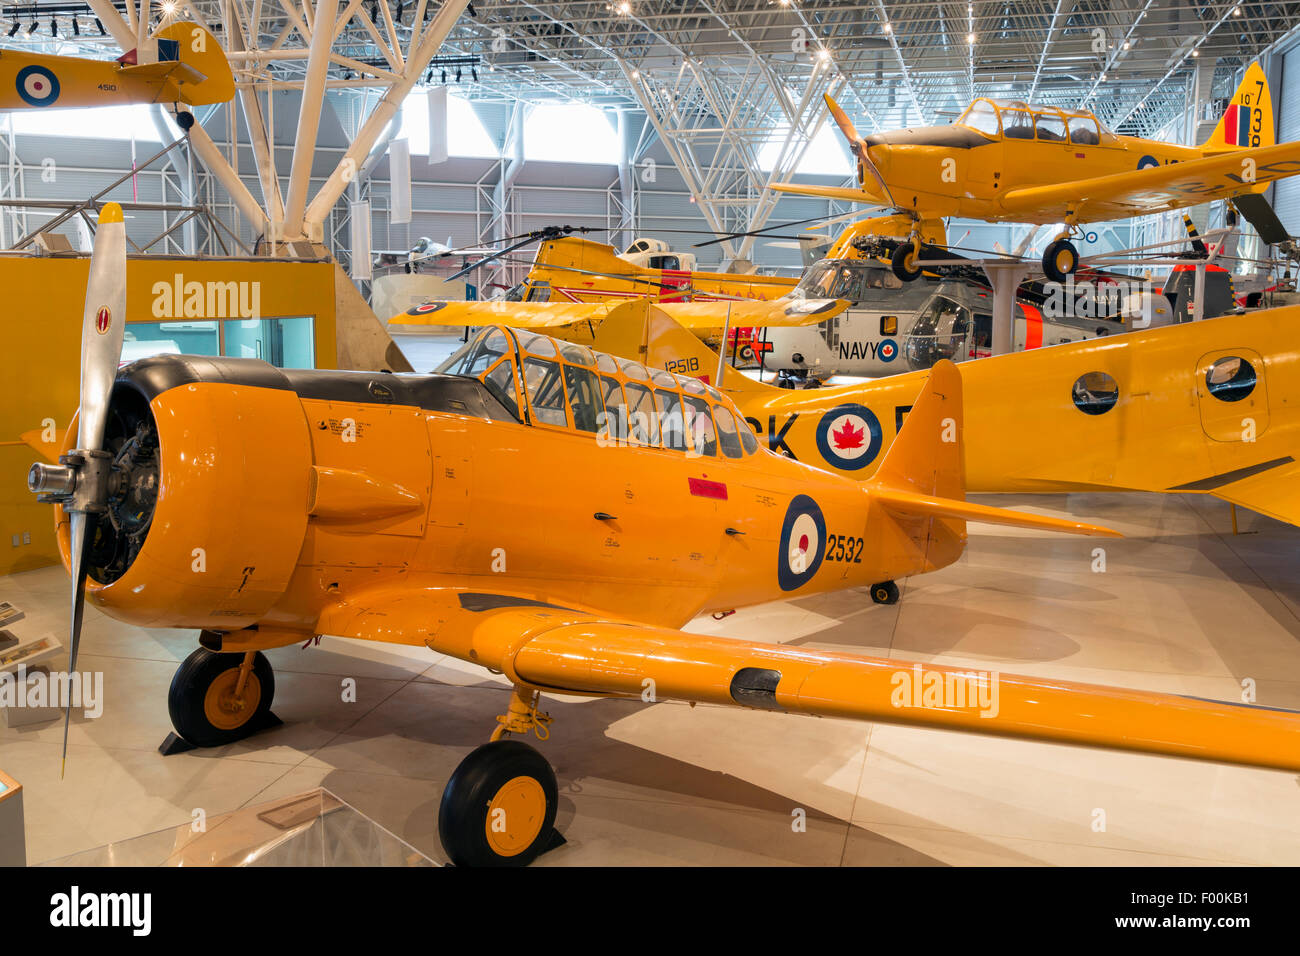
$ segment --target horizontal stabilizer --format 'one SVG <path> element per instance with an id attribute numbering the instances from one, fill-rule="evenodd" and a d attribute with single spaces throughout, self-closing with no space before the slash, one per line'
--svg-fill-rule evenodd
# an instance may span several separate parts
<path id="1" fill-rule="evenodd" d="M 923 517 L 947 517 L 992 524 L 1092 536 L 1122 537 L 1120 533 L 1108 528 L 1070 520 L 1036 515 L 1030 513 L 983 505 L 957 499 L 937 497 L 889 488 L 873 488 L 871 492 L 873 498 L 893 514 Z"/>

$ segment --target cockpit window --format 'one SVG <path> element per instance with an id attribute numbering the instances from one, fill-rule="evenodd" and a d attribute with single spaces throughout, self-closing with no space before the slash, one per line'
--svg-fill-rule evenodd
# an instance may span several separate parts
<path id="1" fill-rule="evenodd" d="M 593 366 L 595 362 L 592 350 L 584 346 L 566 342 L 561 344 L 561 354 L 565 361 L 589 367 Z"/>
<path id="2" fill-rule="evenodd" d="M 1066 138 L 1066 126 L 1064 117 L 1060 113 L 1050 112 L 1035 113 L 1035 119 L 1037 139 L 1041 141 L 1064 142 Z"/>
<path id="3" fill-rule="evenodd" d="M 1079 145 L 1098 145 L 1100 141 L 1099 127 L 1096 120 L 1090 116 L 1069 116 L 1068 121 L 1068 129 L 1070 142 Z"/>
<path id="4" fill-rule="evenodd" d="M 718 444 L 716 431 L 708 403 L 702 399 L 687 395 L 685 399 L 687 423 L 690 430 L 695 454 L 705 456 L 716 457 Z"/>
<path id="5" fill-rule="evenodd" d="M 512 413 L 517 420 L 521 420 L 518 404 L 513 361 L 509 358 L 503 358 L 485 375 L 481 379 L 490 392 Z"/>
<path id="6" fill-rule="evenodd" d="M 546 356 L 555 356 L 559 354 L 555 341 L 548 336 L 520 330 L 516 333 L 521 349 L 532 354 Z"/>
<path id="7" fill-rule="evenodd" d="M 1034 127 L 1033 116 L 1028 110 L 1010 107 L 1003 107 L 1002 112 L 1003 135 L 1008 138 L 1033 140 L 1034 136 Z"/>
<path id="8" fill-rule="evenodd" d="M 901 288 L 902 284 L 889 269 L 873 262 L 858 260 L 822 260 L 809 268 L 796 288 L 807 298 L 837 298 L 855 302 L 870 298 L 870 290 Z"/>
<path id="9" fill-rule="evenodd" d="M 565 403 L 565 390 L 558 363 L 529 356 L 524 360 L 524 375 L 528 398 L 535 422 L 563 427 L 569 425 Z"/>
<path id="10" fill-rule="evenodd" d="M 587 369 L 565 364 L 565 373 L 570 409 L 571 407 L 575 429 L 593 433 L 597 432 L 601 414 L 604 410 L 599 393 L 595 374 Z"/>
<path id="11" fill-rule="evenodd" d="M 627 361 L 622 361 L 621 364 L 623 372 L 627 377 L 635 381 L 646 382 L 650 381 L 650 375 L 645 366 L 635 362 Z"/>
<path id="12" fill-rule="evenodd" d="M 678 387 L 678 383 L 674 375 L 663 370 L 654 370 L 650 376 L 654 384 L 668 388 L 674 388 Z"/>
<path id="13" fill-rule="evenodd" d="M 491 367 L 509 348 L 509 342 L 504 332 L 498 328 L 490 327 L 484 329 L 474 338 L 464 345 L 434 370 L 438 373 L 472 376 L 476 377 Z"/>
<path id="14" fill-rule="evenodd" d="M 629 436 L 633 441 L 646 445 L 658 445 L 657 413 L 654 400 L 649 389 L 644 386 L 628 382 L 625 387 L 628 405 L 628 428 Z"/>
<path id="15" fill-rule="evenodd" d="M 742 445 L 735 418 L 727 408 L 718 406 L 715 410 L 715 418 L 718 435 L 718 443 L 724 455 L 729 458 L 739 458 L 743 457 Z"/>
<path id="16" fill-rule="evenodd" d="M 604 373 L 617 373 L 618 369 L 618 364 L 613 357 L 605 353 L 596 353 L 596 366 L 598 370 Z"/>
<path id="17" fill-rule="evenodd" d="M 991 137 L 998 137 L 1000 130 L 997 112 L 991 104 L 986 101 L 979 100 L 972 104 L 959 119 L 958 123 Z"/>
<path id="18" fill-rule="evenodd" d="M 685 434 L 685 425 L 680 396 L 676 392 L 656 388 L 655 397 L 660 410 L 660 428 L 662 443 L 665 448 L 683 451 L 686 449 Z"/>
<path id="19" fill-rule="evenodd" d="M 758 451 L 758 444 L 757 437 L 744 418 L 738 416 L 737 421 L 741 443 L 746 455 L 751 455 Z"/>

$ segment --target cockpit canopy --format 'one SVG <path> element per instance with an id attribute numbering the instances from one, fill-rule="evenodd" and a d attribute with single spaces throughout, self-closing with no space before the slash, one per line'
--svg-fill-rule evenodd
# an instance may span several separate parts
<path id="1" fill-rule="evenodd" d="M 895 290 L 903 288 L 903 284 L 887 265 L 875 259 L 828 259 L 820 260 L 809 267 L 799 281 L 794 293 L 809 299 L 843 299 L 854 303 L 877 298 L 880 290 Z"/>
<path id="2" fill-rule="evenodd" d="M 1088 145 L 1097 145 L 1113 134 L 1099 123 L 1091 112 L 1030 105 L 1020 101 L 1009 101 L 981 98 L 975 100 L 955 122 L 991 138 L 1030 140 Z"/>
<path id="3" fill-rule="evenodd" d="M 756 453 L 759 445 L 753 432 L 728 398 L 698 379 L 659 370 L 535 332 L 488 325 L 434 371 L 476 378 L 522 423 L 590 434 L 610 443 L 666 448 L 708 457 L 741 458 Z"/>

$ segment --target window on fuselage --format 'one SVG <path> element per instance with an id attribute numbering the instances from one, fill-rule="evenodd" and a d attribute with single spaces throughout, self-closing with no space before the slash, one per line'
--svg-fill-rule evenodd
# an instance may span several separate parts
<path id="1" fill-rule="evenodd" d="M 999 134 L 1000 130 L 997 112 L 990 103 L 978 101 L 971 105 L 963 115 L 959 118 L 958 123 L 988 136 L 996 138 Z"/>
<path id="2" fill-rule="evenodd" d="M 1060 114 L 1043 112 L 1034 114 L 1037 139 L 1041 141 L 1062 142 L 1066 141 L 1066 126 L 1064 117 Z"/>

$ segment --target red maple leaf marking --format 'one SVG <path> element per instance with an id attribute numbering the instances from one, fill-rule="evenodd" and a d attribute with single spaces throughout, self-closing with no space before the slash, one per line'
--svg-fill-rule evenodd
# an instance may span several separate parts
<path id="1" fill-rule="evenodd" d="M 856 429 L 852 426 L 852 419 L 845 419 L 843 426 L 839 429 L 831 432 L 834 442 L 834 447 L 838 449 L 850 449 L 862 447 L 865 428 Z"/>

